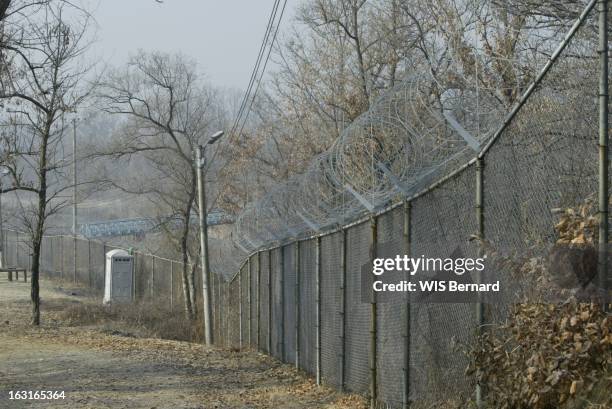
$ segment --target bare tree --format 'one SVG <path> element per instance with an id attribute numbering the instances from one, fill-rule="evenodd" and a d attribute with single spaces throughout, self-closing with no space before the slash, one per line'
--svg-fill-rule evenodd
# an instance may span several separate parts
<path id="1" fill-rule="evenodd" d="M 195 243 L 191 220 L 197 209 L 195 205 L 197 176 L 194 164 L 196 148 L 203 139 L 216 117 L 212 105 L 214 93 L 201 85 L 196 74 L 195 63 L 180 55 L 140 52 L 133 56 L 125 69 L 113 72 L 105 82 L 100 95 L 103 102 L 103 109 L 113 114 L 123 115 L 129 118 L 120 135 L 114 140 L 113 144 L 102 149 L 101 155 L 117 158 L 130 158 L 136 155 L 146 161 L 146 177 L 139 179 L 138 186 L 130 185 L 123 182 L 115 183 L 118 188 L 134 194 L 146 194 L 157 203 L 160 215 L 160 223 L 166 227 L 164 231 L 175 244 L 182 258 L 182 280 L 186 315 L 193 320 L 197 314 L 195 276 L 197 261 L 197 250 L 191 248 L 189 243 Z"/>
<path id="2" fill-rule="evenodd" d="M 85 78 L 90 71 L 91 66 L 84 65 L 81 57 L 88 45 L 87 36 L 90 20 L 88 15 L 64 2 L 49 1 L 42 4 L 38 12 L 21 21 L 22 29 L 19 36 L 13 34 L 3 46 L 4 51 L 3 58 L 11 60 L 11 69 L 5 72 L 0 95 L 3 105 L 2 121 L 4 126 L 2 137 L 3 151 L 1 162 L 11 173 L 13 184 L 3 191 L 17 191 L 21 204 L 21 221 L 30 234 L 32 243 L 31 289 L 32 309 L 32 325 L 40 324 L 40 307 L 39 284 L 41 244 L 47 218 L 69 203 L 62 194 L 67 189 L 72 187 L 66 176 L 66 168 L 72 158 L 64 155 L 64 138 L 67 125 L 67 114 L 75 110 L 91 93 L 91 83 L 86 83 Z"/>

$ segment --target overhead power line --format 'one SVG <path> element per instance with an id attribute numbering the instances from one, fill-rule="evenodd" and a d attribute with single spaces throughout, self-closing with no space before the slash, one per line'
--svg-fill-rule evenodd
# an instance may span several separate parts
<path id="1" fill-rule="evenodd" d="M 259 53 L 251 75 L 250 80 L 244 95 L 236 118 L 230 132 L 230 140 L 242 133 L 263 78 L 271 53 L 273 47 L 277 37 L 286 6 L 287 0 L 284 0 L 278 19 L 276 18 L 279 10 L 280 0 L 275 0 L 271 11 L 263 41 L 260 47 Z M 237 128 L 241 131 L 236 132 Z"/>

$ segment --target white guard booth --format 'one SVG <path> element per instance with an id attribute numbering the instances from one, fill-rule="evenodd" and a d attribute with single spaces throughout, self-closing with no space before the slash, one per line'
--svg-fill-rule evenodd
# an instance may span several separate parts
<path id="1" fill-rule="evenodd" d="M 103 302 L 104 304 L 115 303 L 128 303 L 132 301 L 133 271 L 133 257 L 125 250 L 116 249 L 106 253 L 105 272 L 105 288 Z"/>

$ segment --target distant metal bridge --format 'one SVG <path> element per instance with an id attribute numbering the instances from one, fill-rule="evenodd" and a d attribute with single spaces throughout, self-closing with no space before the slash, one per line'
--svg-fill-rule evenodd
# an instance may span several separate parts
<path id="1" fill-rule="evenodd" d="M 180 220 L 170 218 L 164 222 L 151 218 L 135 218 L 131 219 L 117 219 L 108 221 L 82 224 L 79 229 L 80 233 L 84 236 L 88 238 L 115 237 L 119 236 L 142 235 L 152 232 L 159 231 L 161 224 L 169 224 L 178 226 Z M 226 224 L 230 224 L 234 222 L 234 217 L 219 211 L 208 213 L 207 222 L 209 226 Z"/>

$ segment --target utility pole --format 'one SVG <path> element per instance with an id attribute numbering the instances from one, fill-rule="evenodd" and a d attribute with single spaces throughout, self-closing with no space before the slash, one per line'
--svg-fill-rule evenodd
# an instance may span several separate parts
<path id="1" fill-rule="evenodd" d="M 2 189 L 3 189 L 1 177 L 2 176 L 0 173 L 0 267 L 4 267 L 5 266 L 4 259 L 4 233 L 3 229 L 2 210 L 2 205 L 1 201 L 2 195 Z"/>
<path id="2" fill-rule="evenodd" d="M 72 223 L 73 245 L 73 280 L 76 284 L 77 280 L 77 154 L 76 141 L 77 139 L 76 118 L 73 118 L 72 122 L 73 126 L 73 218 Z"/>
<path id="3" fill-rule="evenodd" d="M 205 164 L 205 146 L 199 145 L 197 151 L 197 156 L 196 160 L 198 189 L 199 219 L 201 258 L 202 281 L 203 287 L 203 308 L 204 322 L 205 344 L 212 345 L 211 290 L 209 285 L 210 273 L 209 268 L 207 224 L 207 210 L 205 190 L 204 170 Z M 214 144 L 223 134 L 223 131 L 219 131 L 212 136 L 206 145 Z"/>

